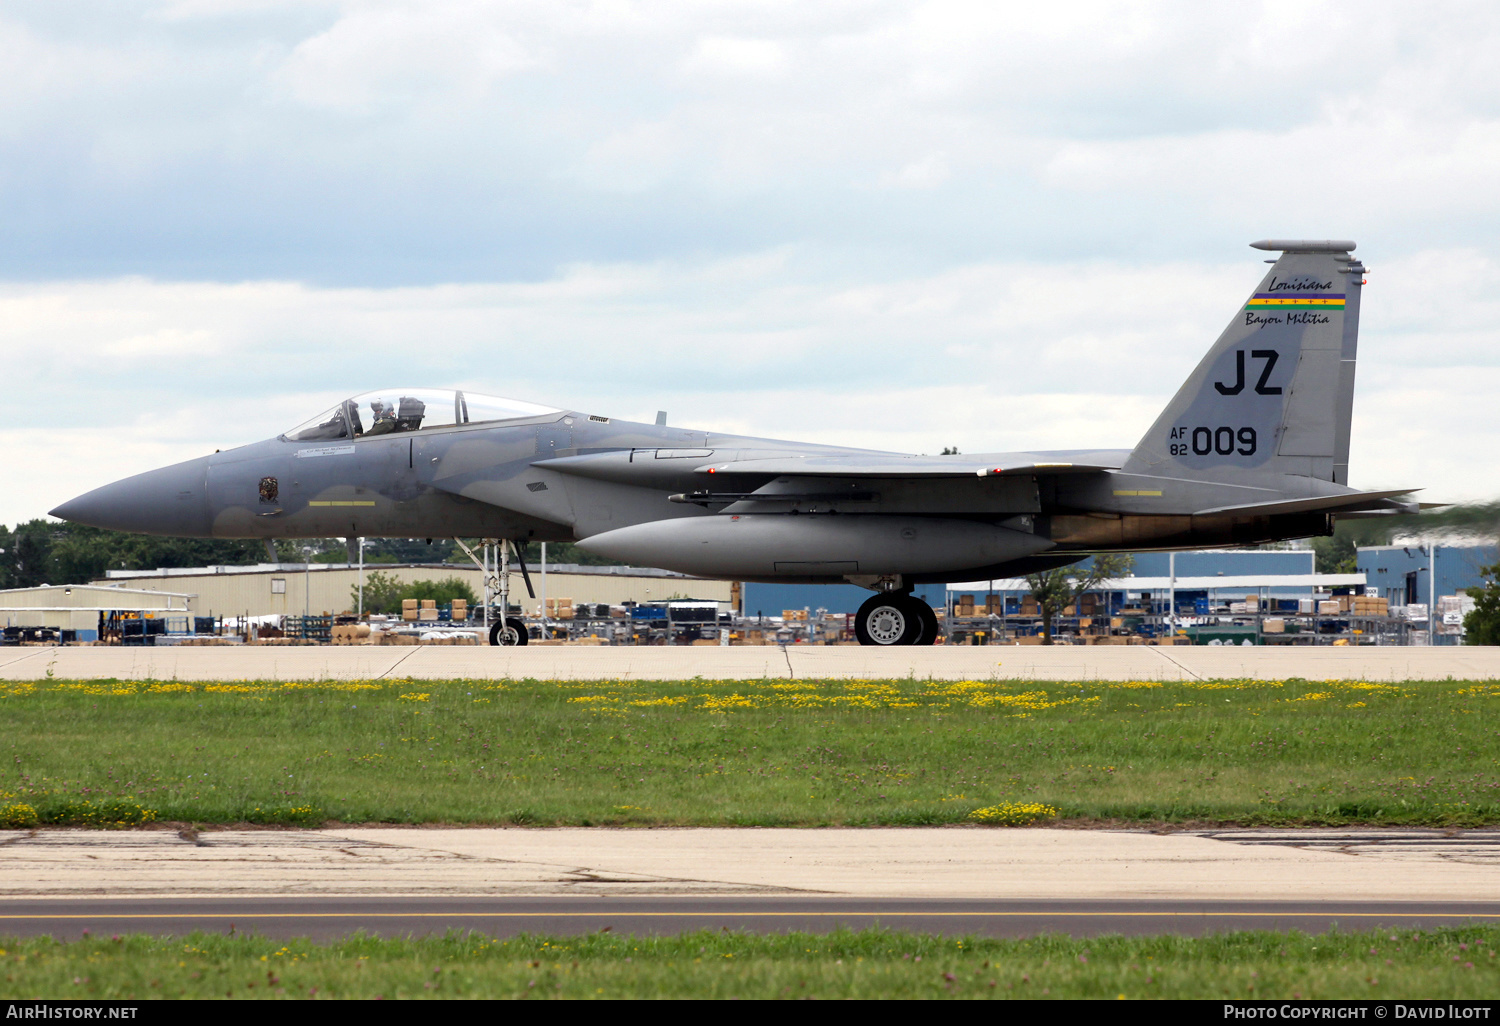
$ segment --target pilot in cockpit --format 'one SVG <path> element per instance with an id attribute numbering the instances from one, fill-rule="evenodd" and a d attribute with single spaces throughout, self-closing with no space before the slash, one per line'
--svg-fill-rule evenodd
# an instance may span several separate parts
<path id="1" fill-rule="evenodd" d="M 366 437 L 389 433 L 396 429 L 397 423 L 394 408 L 380 400 L 372 400 L 370 404 L 372 417 L 372 423 Z"/>

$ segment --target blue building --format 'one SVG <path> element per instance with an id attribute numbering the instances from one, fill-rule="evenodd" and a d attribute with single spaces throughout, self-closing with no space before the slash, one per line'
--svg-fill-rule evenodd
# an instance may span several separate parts
<path id="1" fill-rule="evenodd" d="M 1312 575 L 1315 571 L 1315 554 L 1310 550 L 1195 550 L 1175 553 L 1175 576 L 1180 579 L 1222 576 L 1231 578 Z M 747 583 L 743 587 L 743 609 L 747 615 L 779 616 L 783 609 L 823 609 L 835 613 L 854 613 L 872 592 L 852 585 L 763 584 Z M 948 585 L 936 584 L 919 586 L 915 593 L 935 608 L 943 608 L 953 595 L 964 593 L 1004 592 L 1010 605 L 1018 605 L 1026 590 L 1023 582 L 993 581 Z M 1150 579 L 1169 578 L 1173 561 L 1166 552 L 1135 553 L 1134 577 Z M 1196 601 L 1209 599 L 1213 592 L 1200 586 L 1198 590 L 1179 589 L 1178 602 L 1185 611 L 1192 612 Z M 1312 594 L 1312 582 L 1305 586 L 1266 588 L 1266 596 L 1301 597 Z M 1122 592 L 1111 597 L 1111 609 L 1128 603 L 1127 596 Z M 1164 580 L 1153 585 L 1165 599 L 1167 585 Z M 1085 560 L 1077 566 L 1084 570 L 1090 561 Z M 1241 591 L 1246 585 L 1236 582 Z"/>
<path id="2" fill-rule="evenodd" d="M 1387 598 L 1392 605 L 1426 604 L 1430 607 L 1434 598 L 1458 594 L 1464 589 L 1484 585 L 1479 568 L 1500 562 L 1500 547 L 1492 545 L 1415 544 L 1361 547 L 1357 549 L 1357 569 L 1366 575 L 1366 587 L 1376 595 Z M 1435 568 L 1437 586 L 1434 591 L 1431 579 Z"/>
<path id="3" fill-rule="evenodd" d="M 780 616 L 784 609 L 824 609 L 831 613 L 854 613 L 873 593 L 866 589 L 852 585 L 786 584 L 747 583 L 743 585 L 743 609 L 747 616 Z M 935 608 L 942 609 L 946 601 L 946 586 L 941 584 L 919 585 L 914 593 Z"/>
<path id="4" fill-rule="evenodd" d="M 1136 553 L 1132 574 L 1139 577 L 1167 577 L 1175 563 L 1175 576 L 1182 577 L 1311 574 L 1315 572 L 1315 553 L 1311 550 L 1257 550 L 1195 550 L 1175 553 L 1159 552 Z"/>

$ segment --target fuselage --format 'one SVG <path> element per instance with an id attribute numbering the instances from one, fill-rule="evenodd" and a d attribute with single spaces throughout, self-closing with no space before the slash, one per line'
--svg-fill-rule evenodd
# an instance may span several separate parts
<path id="1" fill-rule="evenodd" d="M 66 502 L 53 515 L 102 527 L 157 534 L 227 538 L 372 537 L 479 537 L 596 543 L 606 555 L 701 575 L 759 580 L 835 581 L 899 574 L 910 580 L 961 580 L 1071 563 L 1089 552 L 1245 544 L 1327 532 L 1325 514 L 1199 515 L 1195 511 L 1287 494 L 1284 480 L 1226 483 L 1161 479 L 1119 472 L 1129 450 L 991 455 L 997 461 L 1097 467 L 1085 472 L 1019 474 L 978 479 L 965 469 L 950 476 L 822 477 L 812 493 L 802 479 L 744 471 L 758 461 L 861 456 L 902 459 L 898 454 L 630 422 L 572 411 L 557 410 L 495 423 L 448 424 L 411 430 L 307 439 L 284 435 L 129 478 Z"/>

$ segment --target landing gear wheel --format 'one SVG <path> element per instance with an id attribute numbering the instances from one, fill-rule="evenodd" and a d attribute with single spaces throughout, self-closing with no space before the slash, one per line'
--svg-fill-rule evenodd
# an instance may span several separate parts
<path id="1" fill-rule="evenodd" d="M 922 635 L 913 644 L 929 646 L 934 645 L 940 634 L 940 629 L 936 615 L 931 606 L 925 601 L 913 596 L 907 596 L 914 606 L 922 622 Z"/>
<path id="2" fill-rule="evenodd" d="M 926 629 L 918 604 L 925 605 L 906 595 L 891 593 L 882 593 L 867 599 L 856 614 L 855 629 L 857 639 L 861 645 L 888 646 L 919 644 Z"/>
<path id="3" fill-rule="evenodd" d="M 491 625 L 489 636 L 489 644 L 494 645 L 525 646 L 529 639 L 528 632 L 523 620 L 518 617 L 508 617 L 502 622 L 498 621 Z"/>

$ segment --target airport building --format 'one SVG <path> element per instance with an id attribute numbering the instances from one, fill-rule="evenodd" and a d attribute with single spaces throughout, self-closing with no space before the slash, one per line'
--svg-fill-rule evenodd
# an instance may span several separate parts
<path id="1" fill-rule="evenodd" d="M 1154 552 L 1134 554 L 1133 579 L 1117 589 L 1116 606 L 1131 598 L 1160 593 L 1156 601 L 1165 601 L 1174 577 L 1183 579 L 1177 600 L 1190 606 L 1197 599 L 1221 597 L 1213 593 L 1263 589 L 1267 597 L 1310 599 L 1314 593 L 1336 587 L 1363 586 L 1364 580 L 1345 575 L 1336 579 L 1315 575 L 1315 554 L 1309 549 L 1269 550 L 1255 549 L 1235 550 L 1214 549 L 1172 553 Z M 871 592 L 852 585 L 744 584 L 744 613 L 752 617 L 763 610 L 767 616 L 784 609 L 823 609 L 831 613 L 854 613 Z M 1023 579 L 920 585 L 915 593 L 936 609 L 950 605 L 963 593 L 998 592 L 1017 602 L 1030 590 Z M 1208 582 L 1203 578 L 1223 578 L 1227 580 Z M 1086 560 L 1078 568 L 1087 568 Z"/>
<path id="2" fill-rule="evenodd" d="M 44 586 L 0 591 L 0 639 L 9 644 L 50 641 L 61 642 L 94 641 L 104 623 L 110 620 L 156 618 L 175 621 L 173 627 L 189 633 L 198 625 L 191 622 L 193 596 L 180 590 L 154 589 L 101 585 L 70 585 Z"/>
<path id="3" fill-rule="evenodd" d="M 1249 643 L 1453 644 L 1461 642 L 1461 614 L 1473 605 L 1461 590 L 1483 583 L 1479 570 L 1500 560 L 1495 544 L 1362 547 L 1354 574 L 1317 574 L 1311 549 L 1215 550 L 1137 554 L 1131 576 L 1103 583 L 1060 615 L 1053 627 L 1063 640 L 1092 644 L 1177 639 L 1201 643 Z M 456 578 L 482 597 L 483 574 L 473 565 L 455 564 L 318 564 L 268 564 L 116 572 L 86 585 L 39 587 L 0 592 L 5 644 L 130 636 L 142 620 L 166 621 L 148 626 L 169 635 L 217 634 L 230 619 L 241 632 L 244 622 L 339 616 L 360 609 L 359 583 L 377 573 L 400 584 Z M 534 598 L 517 569 L 511 572 L 511 602 L 536 626 L 546 600 L 553 621 L 568 621 L 564 634 L 633 639 L 634 627 L 621 636 L 619 619 L 635 617 L 629 607 L 660 607 L 674 600 L 696 600 L 718 609 L 721 625 L 735 624 L 734 636 L 787 642 L 851 640 L 850 616 L 872 593 L 852 585 L 761 584 L 706 580 L 643 567 L 555 565 L 529 567 Z M 945 618 L 950 642 L 988 644 L 1032 640 L 1039 631 L 1038 610 L 1025 578 L 920 586 L 916 593 Z M 1435 566 L 1439 607 L 1429 614 Z"/>
<path id="4" fill-rule="evenodd" d="M 0 638 L 11 643 L 48 640 L 97 641 L 103 625 L 144 619 L 164 621 L 165 634 L 211 633 L 223 619 L 317 616 L 356 611 L 361 573 L 357 566 L 318 563 L 159 569 L 148 571 L 111 571 L 106 578 L 86 585 L 44 586 L 0 592 Z M 649 568 L 558 565 L 530 568 L 536 599 L 529 598 L 520 572 L 511 573 L 511 602 L 528 615 L 538 615 L 544 597 L 557 605 L 649 605 L 676 599 L 695 599 L 715 603 L 727 610 L 738 588 L 729 582 L 699 580 Z M 482 574 L 470 564 L 366 564 L 364 578 L 375 571 L 404 583 L 459 578 L 478 596 L 483 596 Z"/>
<path id="5" fill-rule="evenodd" d="M 191 609 L 198 614 L 223 616 L 324 615 L 357 610 L 362 573 L 356 565 L 311 563 L 195 568 L 166 568 L 153 571 L 111 571 L 99 585 L 119 585 L 132 589 L 189 594 Z M 536 599 L 529 598 L 521 573 L 511 570 L 511 603 L 529 614 L 536 612 L 544 598 L 582 603 L 621 605 L 627 602 L 647 604 L 673 599 L 696 599 L 729 603 L 732 589 L 730 582 L 704 581 L 656 569 L 562 564 L 529 568 Z M 376 572 L 403 583 L 457 578 L 482 598 L 484 587 L 481 571 L 471 564 L 365 564 L 363 579 Z"/>
<path id="6" fill-rule="evenodd" d="M 1432 603 L 1435 594 L 1439 602 L 1446 596 L 1462 595 L 1465 589 L 1484 586 L 1481 568 L 1500 562 L 1500 546 L 1493 542 L 1468 544 L 1444 544 L 1440 542 L 1416 542 L 1407 544 L 1362 547 L 1357 550 L 1357 569 L 1366 576 L 1366 587 L 1375 594 L 1385 597 L 1392 605 L 1403 606 Z"/>

